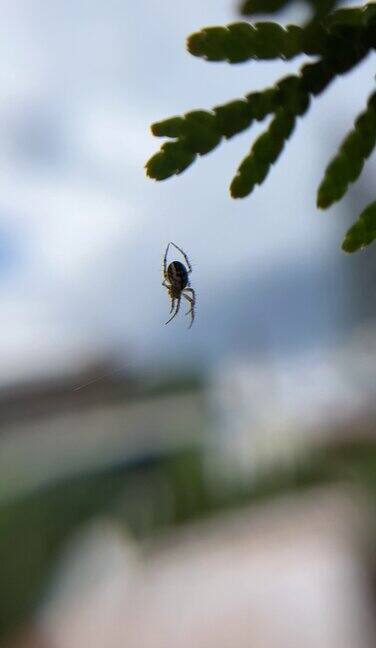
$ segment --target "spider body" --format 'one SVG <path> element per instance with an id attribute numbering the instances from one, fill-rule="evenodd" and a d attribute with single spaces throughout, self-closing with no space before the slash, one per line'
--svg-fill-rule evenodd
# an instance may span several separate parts
<path id="1" fill-rule="evenodd" d="M 188 258 L 184 251 L 173 243 L 168 243 L 163 261 L 163 280 L 162 285 L 166 287 L 171 301 L 171 306 L 170 313 L 174 313 L 166 323 L 167 325 L 179 312 L 182 295 L 189 303 L 190 307 L 187 313 L 191 315 L 191 320 L 189 328 L 192 326 L 194 320 L 196 299 L 194 290 L 190 287 L 189 276 L 192 271 L 192 268 Z M 185 261 L 186 266 L 180 261 L 175 260 L 167 264 L 168 253 L 170 245 L 174 246 L 182 255 Z"/>
<path id="2" fill-rule="evenodd" d="M 189 283 L 188 272 L 184 264 L 178 261 L 174 261 L 170 263 L 167 269 L 167 277 L 170 284 L 170 295 L 175 298 L 179 298 L 180 295 Z"/>

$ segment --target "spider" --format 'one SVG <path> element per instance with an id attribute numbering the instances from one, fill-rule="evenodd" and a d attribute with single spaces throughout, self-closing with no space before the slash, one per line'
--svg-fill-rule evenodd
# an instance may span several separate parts
<path id="1" fill-rule="evenodd" d="M 170 313 L 173 313 L 169 320 L 164 324 L 168 324 L 177 314 L 180 308 L 181 295 L 189 302 L 190 307 L 186 314 L 191 316 L 191 321 L 189 327 L 190 329 L 194 321 L 196 300 L 195 291 L 190 287 L 189 278 L 189 274 L 193 271 L 188 258 L 184 251 L 172 242 L 167 245 L 163 261 L 163 280 L 162 285 L 166 287 L 171 301 L 171 306 Z M 187 267 L 180 261 L 173 261 L 167 266 L 167 258 L 170 245 L 174 246 L 183 256 L 186 263 Z M 191 293 L 190 295 L 186 293 Z"/>

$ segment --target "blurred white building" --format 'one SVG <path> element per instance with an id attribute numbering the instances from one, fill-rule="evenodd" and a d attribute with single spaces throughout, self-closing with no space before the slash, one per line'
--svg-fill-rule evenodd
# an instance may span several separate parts
<path id="1" fill-rule="evenodd" d="M 244 358 L 230 359 L 219 366 L 212 376 L 210 395 L 211 427 L 212 431 L 210 453 L 215 473 L 249 477 L 275 464 L 289 463 L 304 452 L 320 443 L 333 440 L 333 436 L 347 436 L 363 420 L 373 420 L 376 416 L 376 332 L 372 329 L 360 331 L 340 345 L 297 353 L 275 359 L 268 357 L 256 360 Z"/>
<path id="2" fill-rule="evenodd" d="M 364 567 L 363 533 L 368 514 L 362 500 L 346 492 L 319 490 L 309 495 L 277 500 L 268 505 L 198 524 L 141 548 L 138 554 L 117 529 L 99 525 L 95 536 L 90 530 L 91 543 L 84 542 L 67 556 L 57 589 L 45 607 L 40 619 L 39 630 L 47 648 L 121 648 L 274 648 L 370 648 L 374 645 L 375 631 L 367 571 Z"/>

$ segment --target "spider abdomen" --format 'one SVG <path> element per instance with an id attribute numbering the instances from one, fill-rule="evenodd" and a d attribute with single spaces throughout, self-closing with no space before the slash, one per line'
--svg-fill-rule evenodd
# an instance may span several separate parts
<path id="1" fill-rule="evenodd" d="M 179 294 L 188 284 L 188 273 L 186 268 L 183 263 L 178 261 L 174 261 L 168 265 L 167 272 L 168 278 L 173 289 L 174 293 Z"/>
<path id="2" fill-rule="evenodd" d="M 175 318 L 179 311 L 182 298 L 189 302 L 189 309 L 185 315 L 190 315 L 191 319 L 189 327 L 190 329 L 194 321 L 195 313 L 196 296 L 194 290 L 190 285 L 189 276 L 192 271 L 192 267 L 186 253 L 174 243 L 170 242 L 167 246 L 163 259 L 163 280 L 162 284 L 167 290 L 170 300 L 170 318 L 164 323 L 169 324 Z M 168 254 L 171 245 L 184 257 L 186 265 L 179 261 L 174 261 L 168 264 Z"/>

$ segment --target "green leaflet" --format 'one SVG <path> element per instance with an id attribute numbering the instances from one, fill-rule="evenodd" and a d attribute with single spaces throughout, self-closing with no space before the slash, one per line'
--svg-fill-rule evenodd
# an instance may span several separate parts
<path id="1" fill-rule="evenodd" d="M 352 253 L 370 244 L 376 237 L 376 200 L 375 202 L 370 203 L 360 215 L 358 219 L 347 232 L 342 244 L 342 248 L 345 252 Z"/>
<path id="2" fill-rule="evenodd" d="M 301 115 L 306 111 L 309 105 L 309 90 L 304 89 L 302 85 L 302 78 L 295 75 L 291 75 L 280 80 L 277 84 L 277 92 L 278 106 L 282 106 L 285 110 L 289 110 L 294 115 Z"/>
<path id="3" fill-rule="evenodd" d="M 231 63 L 237 63 L 252 59 L 274 59 L 279 58 L 290 59 L 305 51 L 304 29 L 294 26 L 289 26 L 285 28 L 275 23 L 269 22 L 257 23 L 253 25 L 246 22 L 240 22 L 221 27 L 207 27 L 189 36 L 187 40 L 187 48 L 192 55 L 204 58 L 209 61 L 227 61 Z M 318 54 L 321 50 L 318 45 L 312 53 Z"/>
<path id="4" fill-rule="evenodd" d="M 368 100 L 367 110 L 356 119 L 353 130 L 349 132 L 343 141 L 336 156 L 330 163 L 325 172 L 324 177 L 319 187 L 317 197 L 317 203 L 318 207 L 323 209 L 327 208 L 340 199 L 346 193 L 349 184 L 355 181 L 359 176 L 361 172 L 365 161 L 372 151 L 376 143 L 376 92 Z"/>
<path id="5" fill-rule="evenodd" d="M 319 55 L 330 49 L 329 44 L 332 37 L 330 27 L 325 29 L 319 25 L 311 26 L 304 28 L 294 25 L 289 25 L 285 27 L 273 22 L 260 22 L 253 24 L 246 22 L 239 22 L 221 26 L 206 27 L 201 30 L 190 35 L 187 40 L 187 48 L 192 55 L 203 58 L 208 61 L 226 61 L 233 64 L 243 62 L 247 60 L 264 60 L 281 58 L 285 60 L 289 60 L 303 53 L 310 55 Z M 339 27 L 335 26 L 332 32 L 337 33 Z"/>
<path id="6" fill-rule="evenodd" d="M 375 8 L 376 7 L 371 4 L 363 7 L 356 7 L 340 9 L 325 18 L 325 25 L 329 27 L 342 26 L 340 27 L 346 26 L 357 27 L 361 28 L 369 22 L 371 17 L 372 19 Z"/>
<path id="7" fill-rule="evenodd" d="M 195 33 L 189 36 L 187 40 L 187 48 L 190 53 L 195 56 L 201 56 L 210 61 L 220 61 L 227 56 L 222 54 L 226 51 L 226 29 L 223 27 L 209 27 L 198 33 Z"/>
<path id="8" fill-rule="evenodd" d="M 188 112 L 185 116 L 183 132 L 183 140 L 186 146 L 190 151 L 202 155 L 207 153 L 217 146 L 221 139 L 221 135 L 216 128 L 216 120 L 215 115 L 206 111 L 197 111 Z"/>
<path id="9" fill-rule="evenodd" d="M 174 175 L 178 175 L 183 171 L 194 161 L 196 154 L 188 150 L 183 142 L 178 140 L 174 142 L 168 142 L 162 145 L 161 150 L 149 159 L 146 165 L 146 173 L 151 178 L 159 180 L 163 180 Z"/>
<path id="10" fill-rule="evenodd" d="M 148 176 L 159 181 L 180 173 L 188 167 L 195 159 L 197 154 L 202 155 L 206 154 L 218 145 L 222 138 L 229 138 L 249 127 L 253 119 L 260 120 L 272 112 L 277 104 L 278 98 L 277 89 L 267 89 L 262 92 L 251 93 L 246 98 L 233 101 L 223 105 L 215 107 L 212 112 L 200 110 L 190 112 L 181 117 L 173 117 L 163 121 L 154 123 L 151 127 L 152 133 L 157 136 L 168 136 L 176 141 L 164 143 L 159 151 L 148 160 L 145 166 Z M 284 100 L 281 95 L 279 101 Z"/>
<path id="11" fill-rule="evenodd" d="M 182 117 L 175 117 L 153 124 L 151 128 L 153 134 L 157 136 L 166 136 L 172 138 L 180 138 L 185 148 L 193 153 L 204 154 L 210 151 L 219 143 L 221 136 L 217 129 L 216 119 L 214 114 L 207 111 L 199 110 L 188 112 Z"/>
<path id="12" fill-rule="evenodd" d="M 251 103 L 244 100 L 235 100 L 222 106 L 218 106 L 213 109 L 216 116 L 218 127 L 218 129 L 223 135 L 227 139 L 244 130 L 249 127 L 253 119 L 253 113 Z"/>
<path id="13" fill-rule="evenodd" d="M 246 96 L 247 101 L 250 105 L 252 114 L 254 119 L 260 121 L 270 114 L 278 107 L 279 103 L 278 93 L 277 88 L 272 88 L 259 92 L 255 92 L 251 93 Z"/>
<path id="14" fill-rule="evenodd" d="M 270 124 L 268 130 L 261 134 L 254 143 L 248 156 L 246 156 L 240 165 L 234 178 L 230 186 L 230 192 L 233 198 L 242 198 L 250 194 L 256 185 L 262 183 L 269 171 L 271 165 L 276 161 L 283 149 L 285 141 L 292 133 L 295 123 L 295 116 L 289 111 L 285 109 L 280 109 Z"/>
<path id="15" fill-rule="evenodd" d="M 172 117 L 163 121 L 152 124 L 151 129 L 153 135 L 159 137 L 165 137 L 174 138 L 182 136 L 184 133 L 184 118 L 179 116 L 175 116 L 177 117 Z"/>

